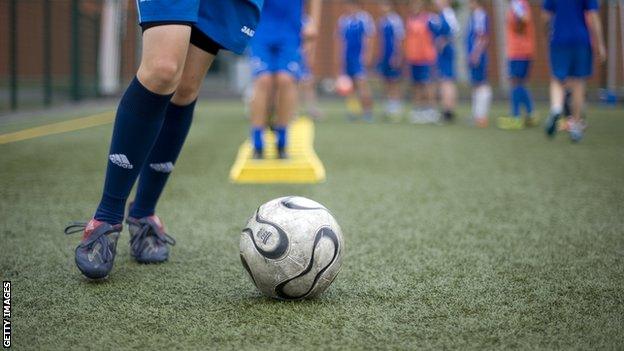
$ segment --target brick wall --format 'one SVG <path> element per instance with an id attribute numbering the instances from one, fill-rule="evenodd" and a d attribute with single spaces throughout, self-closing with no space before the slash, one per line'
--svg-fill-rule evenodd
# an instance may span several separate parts
<path id="1" fill-rule="evenodd" d="M 20 79 L 37 79 L 41 77 L 43 66 L 43 0 L 18 0 L 18 55 Z M 71 12 L 69 0 L 52 0 L 51 28 L 52 48 L 52 72 L 55 77 L 66 77 L 70 74 L 71 36 Z M 325 0 L 320 32 L 315 71 L 319 77 L 334 76 L 336 64 L 333 49 L 334 31 L 337 20 L 343 10 L 343 3 L 339 0 Z M 82 72 L 86 75 L 94 75 L 96 67 L 96 48 L 98 36 L 90 19 L 99 14 L 101 4 L 99 0 L 81 0 L 82 17 L 80 34 L 83 49 L 81 54 Z M 135 1 L 128 0 L 128 12 L 125 24 L 125 34 L 122 46 L 122 75 L 127 79 L 134 74 L 137 64 L 137 37 L 139 29 L 136 23 Z M 0 0 L 0 81 L 6 81 L 9 73 L 8 60 L 9 54 L 9 0 Z M 538 52 L 533 72 L 533 81 L 537 84 L 546 84 L 549 79 L 546 36 L 544 26 L 538 22 Z M 490 49 L 491 62 L 489 70 L 492 82 L 496 84 L 499 74 L 498 64 L 506 64 L 499 61 L 495 46 L 500 39 L 499 34 L 493 31 Z M 379 18 L 378 8 L 374 0 L 363 0 L 364 8 L 372 14 L 375 19 Z M 597 73 L 593 80 L 594 84 L 605 83 L 606 74 L 605 67 L 597 66 Z M 622 85 L 622 59 L 621 42 L 618 35 L 618 82 Z M 539 4 L 535 3 L 533 7 L 535 20 L 539 22 Z M 398 9 L 403 16 L 408 12 L 404 6 Z M 607 9 L 603 6 L 602 13 L 605 24 Z M 491 1 L 487 8 L 493 17 Z"/>

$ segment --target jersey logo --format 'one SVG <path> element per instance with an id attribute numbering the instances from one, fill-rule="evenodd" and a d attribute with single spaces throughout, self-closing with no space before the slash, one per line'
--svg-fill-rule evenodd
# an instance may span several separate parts
<path id="1" fill-rule="evenodd" d="M 109 160 L 116 165 L 126 169 L 133 169 L 133 166 L 128 159 L 126 155 L 122 154 L 113 154 L 109 155 Z"/>
<path id="2" fill-rule="evenodd" d="M 250 37 L 253 37 L 256 31 L 246 26 L 244 26 L 241 28 L 241 32 L 245 34 Z"/>

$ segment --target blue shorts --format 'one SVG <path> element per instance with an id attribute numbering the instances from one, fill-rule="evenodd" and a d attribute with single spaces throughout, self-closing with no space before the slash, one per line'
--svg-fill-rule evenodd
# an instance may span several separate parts
<path id="1" fill-rule="evenodd" d="M 395 81 L 400 79 L 402 75 L 402 70 L 399 68 L 397 68 L 390 64 L 390 62 L 384 60 L 384 61 L 379 62 L 378 66 L 377 64 L 377 69 L 380 75 L 387 81 Z"/>
<path id="2" fill-rule="evenodd" d="M 225 1 L 203 0 L 137 0 L 139 24 L 143 24 L 151 22 L 173 22 L 190 23 L 211 39 L 226 49 L 239 54 L 243 52 L 249 41 L 254 35 L 259 19 L 264 0 L 235 0 Z"/>
<path id="3" fill-rule="evenodd" d="M 454 51 L 452 47 L 447 47 L 438 55 L 437 62 L 437 75 L 440 79 L 447 80 L 456 80 L 455 57 Z"/>
<path id="4" fill-rule="evenodd" d="M 487 82 L 488 78 L 487 71 L 488 67 L 488 63 L 487 56 L 483 55 L 480 61 L 477 65 L 469 65 L 470 80 L 472 85 L 479 85 Z"/>
<path id="5" fill-rule="evenodd" d="M 508 69 L 510 78 L 515 79 L 526 79 L 529 75 L 529 73 L 532 61 L 527 59 L 521 60 L 511 59 L 508 63 Z"/>
<path id="6" fill-rule="evenodd" d="M 347 59 L 345 63 L 345 70 L 344 74 L 348 76 L 353 79 L 360 79 L 365 77 L 366 75 L 366 71 L 360 59 Z"/>
<path id="7" fill-rule="evenodd" d="M 563 81 L 570 77 L 575 78 L 586 78 L 591 76 L 593 72 L 593 54 L 590 46 L 580 45 L 582 46 L 558 47 L 550 47 L 550 59 L 552 74 L 558 80 Z"/>
<path id="8" fill-rule="evenodd" d="M 255 40 L 251 42 L 250 48 L 252 73 L 255 78 L 263 74 L 274 74 L 280 72 L 288 73 L 296 79 L 300 79 L 301 75 L 301 56 L 299 43 L 276 42 L 272 43 Z"/>
<path id="9" fill-rule="evenodd" d="M 411 65 L 412 82 L 416 84 L 428 84 L 431 80 L 431 70 L 432 66 L 427 64 L 423 65 Z"/>

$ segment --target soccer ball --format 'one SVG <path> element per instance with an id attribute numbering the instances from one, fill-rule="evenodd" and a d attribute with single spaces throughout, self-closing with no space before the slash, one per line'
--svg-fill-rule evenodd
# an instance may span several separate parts
<path id="1" fill-rule="evenodd" d="M 341 266 L 344 243 L 340 226 L 326 207 L 314 201 L 301 197 L 292 196 L 274 199 L 260 206 L 252 216 L 242 231 L 240 241 L 240 256 L 242 264 L 248 273 L 252 281 L 259 290 L 269 297 L 286 300 L 295 300 L 314 297 L 326 290 L 335 278 Z"/>
<path id="2" fill-rule="evenodd" d="M 341 75 L 336 79 L 335 84 L 335 90 L 337 94 L 344 97 L 352 93 L 353 91 L 353 82 L 350 77 L 345 75 Z"/>

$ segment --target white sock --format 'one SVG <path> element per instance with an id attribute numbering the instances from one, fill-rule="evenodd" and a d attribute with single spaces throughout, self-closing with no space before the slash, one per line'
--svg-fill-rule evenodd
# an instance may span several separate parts
<path id="1" fill-rule="evenodd" d="M 563 107 L 561 106 L 557 106 L 553 105 L 552 107 L 551 105 L 551 113 L 553 114 L 557 114 L 557 115 L 562 113 L 563 111 Z"/>
<path id="2" fill-rule="evenodd" d="M 492 91 L 490 85 L 483 85 L 478 87 L 474 90 L 473 97 L 473 114 L 475 118 L 487 118 L 489 114 L 492 98 Z"/>

